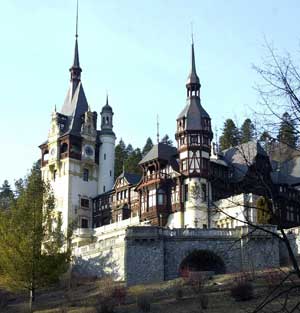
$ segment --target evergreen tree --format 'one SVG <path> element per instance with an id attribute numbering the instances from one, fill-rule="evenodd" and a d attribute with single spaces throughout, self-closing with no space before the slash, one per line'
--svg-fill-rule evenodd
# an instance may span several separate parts
<path id="1" fill-rule="evenodd" d="M 70 257 L 70 251 L 62 252 L 63 243 L 66 242 L 60 228 L 62 222 L 58 219 L 54 218 L 54 199 L 49 187 L 42 181 L 40 171 L 38 167 L 33 167 L 22 188 L 19 197 L 11 203 L 10 210 L 6 211 L 0 211 L 0 267 L 7 286 L 16 290 L 28 290 L 30 294 L 29 307 L 32 312 L 32 303 L 35 299 L 35 293 L 36 289 L 58 281 L 59 276 L 67 270 Z"/>
<path id="2" fill-rule="evenodd" d="M 126 146 L 124 142 L 121 138 L 118 144 L 115 148 L 115 178 L 119 176 L 122 172 L 123 170 L 123 166 L 127 158 L 127 155 Z"/>
<path id="3" fill-rule="evenodd" d="M 222 134 L 219 141 L 221 149 L 222 150 L 238 145 L 239 141 L 239 131 L 232 119 L 227 119 L 224 124 Z"/>
<path id="4" fill-rule="evenodd" d="M 125 162 L 125 168 L 126 172 L 132 173 L 135 174 L 141 174 L 141 170 L 138 164 L 141 160 L 142 158 L 142 154 L 140 149 L 138 148 L 132 152 Z"/>
<path id="5" fill-rule="evenodd" d="M 0 188 L 0 209 L 8 209 L 9 205 L 11 201 L 14 197 L 13 190 L 12 192 L 11 187 L 8 181 L 6 180 L 5 179 L 1 187 Z"/>
<path id="6" fill-rule="evenodd" d="M 291 117 L 288 112 L 285 112 L 282 116 L 278 134 L 278 140 L 283 143 L 284 143 L 293 148 L 296 148 L 298 139 L 296 133 L 296 126 L 295 122 Z"/>
<path id="7" fill-rule="evenodd" d="M 260 143 L 266 151 L 267 151 L 269 147 L 270 141 L 272 138 L 268 131 L 264 131 L 261 135 L 259 139 Z"/>
<path id="8" fill-rule="evenodd" d="M 16 180 L 14 186 L 15 184 L 15 197 L 17 198 L 21 193 L 23 191 L 24 181 L 21 177 L 20 179 Z"/>
<path id="9" fill-rule="evenodd" d="M 241 143 L 245 143 L 248 142 L 254 138 L 254 132 L 255 128 L 252 122 L 249 118 L 247 118 L 242 125 L 241 128 L 240 134 L 241 138 Z"/>
<path id="10" fill-rule="evenodd" d="M 148 136 L 146 143 L 144 147 L 143 146 L 142 155 L 143 157 L 150 151 L 153 146 L 153 143 L 151 138 L 149 137 Z"/>
<path id="11" fill-rule="evenodd" d="M 162 143 L 166 144 L 170 146 L 173 146 L 173 142 L 169 137 L 167 133 L 162 139 L 161 142 Z"/>
<path id="12" fill-rule="evenodd" d="M 134 150 L 131 144 L 128 144 L 125 151 L 126 151 L 126 157 L 128 157 L 132 154 Z"/>

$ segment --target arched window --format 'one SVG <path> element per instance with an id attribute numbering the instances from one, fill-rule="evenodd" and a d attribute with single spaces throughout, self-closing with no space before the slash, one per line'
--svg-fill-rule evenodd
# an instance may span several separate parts
<path id="1" fill-rule="evenodd" d="M 49 157 L 49 150 L 48 149 L 44 151 L 43 156 L 43 161 L 48 161 Z"/>

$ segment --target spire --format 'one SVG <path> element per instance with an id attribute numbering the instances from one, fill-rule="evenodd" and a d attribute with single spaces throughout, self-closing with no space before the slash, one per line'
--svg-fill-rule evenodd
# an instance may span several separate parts
<path id="1" fill-rule="evenodd" d="M 81 78 L 81 74 L 82 70 L 80 67 L 79 59 L 78 44 L 78 0 L 77 0 L 76 15 L 76 23 L 75 40 L 74 59 L 72 67 L 70 69 L 71 77 L 71 81 L 75 82 L 76 84 L 75 88 L 73 88 L 73 94 L 75 90 L 77 86 L 77 85 Z"/>
<path id="2" fill-rule="evenodd" d="M 199 96 L 200 87 L 201 87 L 200 81 L 196 71 L 195 56 L 194 49 L 194 45 L 193 32 L 192 34 L 191 54 L 191 70 L 187 80 L 186 86 L 187 90 L 187 95 L 188 97 L 195 96 Z"/>
<path id="3" fill-rule="evenodd" d="M 159 116 L 157 113 L 157 144 L 159 144 Z"/>
<path id="4" fill-rule="evenodd" d="M 108 93 L 106 93 L 106 106 L 109 106 L 108 97 Z"/>

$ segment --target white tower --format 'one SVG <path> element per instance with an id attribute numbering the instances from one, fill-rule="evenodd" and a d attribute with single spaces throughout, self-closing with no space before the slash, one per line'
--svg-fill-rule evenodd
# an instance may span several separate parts
<path id="1" fill-rule="evenodd" d="M 111 190 L 114 184 L 114 175 L 115 153 L 115 143 L 116 137 L 113 131 L 113 111 L 111 107 L 108 103 L 108 95 L 106 101 L 106 105 L 102 108 L 101 115 L 101 130 L 99 136 L 100 143 L 99 154 L 99 164 L 98 187 L 98 194 L 100 194 Z"/>
<path id="2" fill-rule="evenodd" d="M 190 227 L 198 227 L 200 228 L 209 227 L 209 209 L 210 187 L 209 178 L 210 164 L 211 142 L 213 135 L 211 128 L 211 120 L 208 114 L 201 105 L 200 94 L 200 81 L 196 71 L 194 51 L 194 43 L 192 43 L 191 56 L 191 70 L 186 84 L 187 94 L 187 102 L 185 107 L 179 115 L 177 119 L 177 127 L 176 138 L 178 146 L 180 165 L 180 171 L 184 177 L 181 186 L 184 204 L 184 213 L 183 226 Z"/>

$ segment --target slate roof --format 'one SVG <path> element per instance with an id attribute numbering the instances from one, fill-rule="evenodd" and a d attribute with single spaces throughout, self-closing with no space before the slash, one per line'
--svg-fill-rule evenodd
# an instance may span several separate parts
<path id="1" fill-rule="evenodd" d="M 194 49 L 194 43 L 192 43 L 191 52 L 191 71 L 188 77 L 186 85 L 190 85 L 191 84 L 196 85 L 200 85 L 200 81 L 198 76 L 196 72 L 195 60 Z"/>
<path id="2" fill-rule="evenodd" d="M 121 178 L 125 178 L 128 182 L 130 184 L 135 185 L 140 181 L 141 177 L 141 175 L 125 172 L 122 172 L 118 177 L 117 179 Z"/>
<path id="3" fill-rule="evenodd" d="M 143 164 L 148 162 L 148 161 L 160 159 L 158 160 L 164 160 L 169 162 L 177 153 L 177 149 L 176 148 L 164 143 L 160 143 L 155 145 L 151 148 L 151 149 L 143 158 L 139 163 L 139 164 Z"/>
<path id="4" fill-rule="evenodd" d="M 210 118 L 209 114 L 208 114 L 202 106 L 200 102 L 200 98 L 198 97 L 192 97 L 187 99 L 187 101 L 186 105 L 180 114 L 178 115 L 177 120 L 182 118 L 185 117 L 186 119 L 186 130 L 200 130 L 203 128 L 202 125 L 202 118 Z"/>
<path id="5" fill-rule="evenodd" d="M 271 162 L 272 170 L 271 176 L 272 180 L 275 184 L 287 184 L 289 185 L 300 184 L 300 151 L 297 150 L 283 143 L 277 142 L 273 142 L 266 145 L 266 150 L 269 156 Z"/>
<path id="6" fill-rule="evenodd" d="M 243 144 L 224 150 L 221 152 L 223 156 L 225 161 L 232 167 L 233 171 L 233 175 L 232 180 L 238 182 L 242 180 L 247 173 L 249 168 L 255 161 L 257 156 L 259 155 L 263 156 L 268 157 L 267 153 L 261 146 L 258 141 L 253 140 Z"/>
<path id="7" fill-rule="evenodd" d="M 65 131 L 63 135 L 68 134 L 80 135 L 81 128 L 82 122 L 82 117 L 84 113 L 88 111 L 88 105 L 86 97 L 83 88 L 81 80 L 76 84 L 72 80 L 71 82 L 61 112 L 64 115 L 68 117 L 68 124 Z M 74 87 L 77 89 L 73 92 Z"/>

